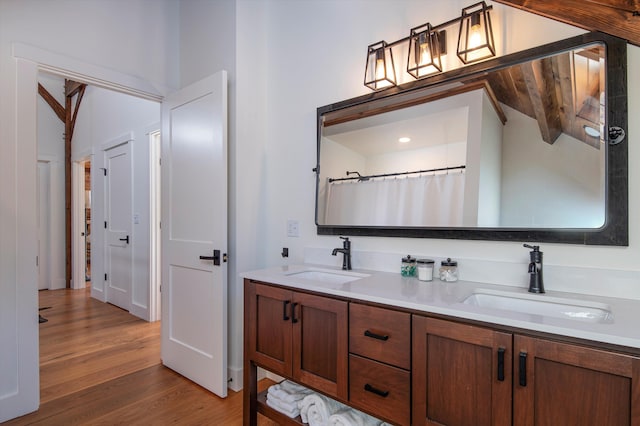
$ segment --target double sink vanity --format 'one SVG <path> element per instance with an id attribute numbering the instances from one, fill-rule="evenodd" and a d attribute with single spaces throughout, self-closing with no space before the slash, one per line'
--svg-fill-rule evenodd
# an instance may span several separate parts
<path id="1" fill-rule="evenodd" d="M 327 105 L 317 109 L 316 224 L 319 235 L 542 242 L 588 246 L 628 246 L 628 173 L 626 41 L 600 33 L 591 33 L 455 69 L 373 93 Z M 640 425 L 640 301 L 549 291 L 531 295 L 526 287 L 487 284 L 487 270 L 478 281 L 424 282 L 395 273 L 359 270 L 349 271 L 301 264 L 244 273 L 244 424 L 256 425 L 259 412 L 283 425 L 301 425 L 300 419 L 291 419 L 265 405 L 265 392 L 258 393 L 258 367 L 282 376 L 389 423 L 399 425 Z M 442 181 L 464 189 L 428 195 L 407 189 Z M 391 132 L 406 132 L 412 145 L 402 145 L 375 139 Z M 531 290 L 542 291 L 541 271 L 530 266 Z M 568 286 L 583 292 L 581 279 Z M 550 287 L 567 288 L 559 279 Z M 332 251 L 347 254 L 350 246 Z M 541 252 L 531 262 L 542 262 Z"/>
<path id="2" fill-rule="evenodd" d="M 490 425 L 529 424 L 637 424 L 640 420 L 640 334 L 636 325 L 640 301 L 549 291 L 544 294 L 530 294 L 523 288 L 462 281 L 447 283 L 439 281 L 425 282 L 388 272 L 364 271 L 344 271 L 323 266 L 302 265 L 276 267 L 243 274 L 245 283 L 245 424 L 255 424 L 259 412 L 283 424 L 301 424 L 270 409 L 257 391 L 257 366 L 306 386 L 392 424 L 459 424 Z"/>

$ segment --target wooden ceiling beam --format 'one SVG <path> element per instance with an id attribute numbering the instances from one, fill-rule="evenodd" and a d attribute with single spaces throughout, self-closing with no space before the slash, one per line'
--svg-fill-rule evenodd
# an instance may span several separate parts
<path id="1" fill-rule="evenodd" d="M 504 4 L 591 31 L 598 31 L 616 36 L 626 40 L 633 45 L 640 46 L 640 0 L 507 0 L 494 0 Z"/>
<path id="2" fill-rule="evenodd" d="M 556 97 L 556 92 L 553 77 L 550 78 L 553 74 L 551 61 L 547 58 L 540 60 L 532 61 L 522 64 L 521 67 L 530 97 L 533 104 L 535 113 L 543 140 L 552 145 L 562 133 L 562 128 L 560 106 Z"/>

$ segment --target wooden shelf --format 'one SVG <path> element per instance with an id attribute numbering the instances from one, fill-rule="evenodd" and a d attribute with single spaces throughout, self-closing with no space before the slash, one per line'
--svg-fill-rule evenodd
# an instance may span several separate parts
<path id="1" fill-rule="evenodd" d="M 305 425 L 302 421 L 300 416 L 293 419 L 268 406 L 266 402 L 267 394 L 267 390 L 258 393 L 257 400 L 257 412 L 264 415 L 283 426 L 294 426 Z"/>

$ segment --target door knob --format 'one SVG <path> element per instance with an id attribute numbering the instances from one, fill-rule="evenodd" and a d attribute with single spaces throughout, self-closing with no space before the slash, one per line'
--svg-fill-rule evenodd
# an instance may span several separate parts
<path id="1" fill-rule="evenodd" d="M 127 234 L 126 238 L 122 238 L 118 239 L 121 241 L 125 241 L 127 245 L 128 243 L 129 245 L 129 237 Z"/>

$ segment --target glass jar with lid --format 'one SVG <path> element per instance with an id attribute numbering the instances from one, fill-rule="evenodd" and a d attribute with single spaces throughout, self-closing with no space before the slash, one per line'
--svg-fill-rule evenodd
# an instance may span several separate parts
<path id="1" fill-rule="evenodd" d="M 454 282 L 458 280 L 458 265 L 457 261 L 450 259 L 452 258 L 448 258 L 442 261 L 439 270 L 439 277 L 441 281 L 450 282 Z"/>
<path id="2" fill-rule="evenodd" d="M 434 260 L 430 259 L 417 259 L 417 265 L 418 279 L 421 281 L 432 281 L 433 279 Z"/>
<path id="3" fill-rule="evenodd" d="M 408 256 L 404 258 L 402 258 L 401 269 L 401 275 L 404 277 L 412 277 L 416 276 L 416 259 L 411 257 L 410 255 L 406 255 Z"/>

